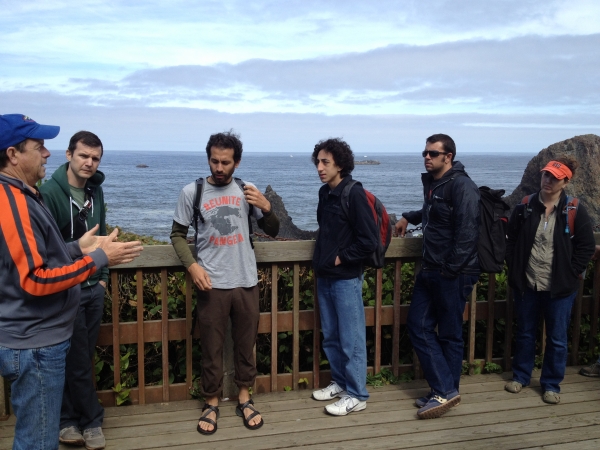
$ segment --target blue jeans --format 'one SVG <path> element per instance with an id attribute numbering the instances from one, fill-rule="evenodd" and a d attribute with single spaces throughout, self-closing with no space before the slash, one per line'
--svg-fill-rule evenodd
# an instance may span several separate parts
<path id="1" fill-rule="evenodd" d="M 65 359 L 71 342 L 67 340 L 59 344 L 35 349 L 15 350 L 0 346 L 0 375 L 11 381 L 11 396 L 12 406 L 16 417 L 15 434 L 13 446 L 13 450 L 53 450 L 58 449 L 59 427 L 60 412 L 65 372 Z"/>
<path id="2" fill-rule="evenodd" d="M 464 347 L 462 332 L 463 316 L 466 300 L 479 276 L 462 274 L 454 278 L 446 278 L 437 270 L 425 270 L 420 271 L 416 278 L 412 299 L 407 320 L 409 335 L 414 349 L 422 366 L 425 377 L 433 391 L 437 394 L 445 397 L 454 390 L 458 391 L 461 376 Z"/>
<path id="3" fill-rule="evenodd" d="M 367 358 L 366 345 L 366 327 L 362 294 L 362 277 L 351 279 L 317 278 L 317 288 L 322 331 L 324 336 L 323 349 L 330 365 L 332 379 L 351 396 L 362 401 L 368 400 L 369 395 L 366 389 Z"/>
<path id="4" fill-rule="evenodd" d="M 74 324 L 71 346 L 66 359 L 65 382 L 61 411 L 60 424 L 61 429 L 74 426 L 83 430 L 102 426 L 104 410 L 98 399 L 93 380 L 93 370 L 95 350 L 100 328 L 104 304 L 104 287 L 99 283 L 93 286 L 81 289 L 80 306 Z"/>
<path id="5" fill-rule="evenodd" d="M 513 380 L 518 382 L 525 386 L 529 385 L 532 371 L 534 366 L 536 337 L 541 316 L 543 316 L 546 326 L 546 344 L 540 382 L 543 391 L 561 392 L 559 385 L 564 378 L 568 352 L 567 333 L 570 321 L 572 306 L 577 292 L 565 297 L 551 299 L 550 292 L 537 292 L 527 288 L 523 293 L 514 290 L 515 308 L 517 323 L 516 349 L 513 359 Z"/>

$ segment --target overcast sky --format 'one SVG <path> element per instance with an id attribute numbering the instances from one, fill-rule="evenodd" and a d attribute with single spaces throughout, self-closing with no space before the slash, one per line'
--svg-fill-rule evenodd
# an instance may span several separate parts
<path id="1" fill-rule="evenodd" d="M 409 0 L 401 1 L 327 0 L 112 1 L 0 1 L 0 113 L 25 113 L 39 122 L 61 126 L 61 135 L 47 145 L 52 149 L 64 149 L 72 133 L 84 128 L 99 134 L 107 150 L 202 150 L 211 133 L 232 128 L 241 134 L 246 151 L 310 152 L 317 141 L 332 136 L 345 138 L 357 153 L 422 150 L 426 136 L 439 132 L 452 135 L 460 151 L 515 151 L 535 153 L 555 142 L 582 134 L 600 134 L 600 0 Z"/>

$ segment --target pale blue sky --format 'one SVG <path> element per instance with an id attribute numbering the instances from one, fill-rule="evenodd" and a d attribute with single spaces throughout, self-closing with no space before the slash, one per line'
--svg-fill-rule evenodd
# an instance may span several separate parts
<path id="1" fill-rule="evenodd" d="M 71 134 L 82 128 L 97 132 L 108 149 L 155 150 L 202 150 L 209 134 L 231 128 L 241 133 L 246 151 L 310 151 L 318 139 L 343 136 L 357 152 L 420 151 L 427 136 L 441 131 L 455 137 L 459 151 L 522 151 L 534 153 L 555 142 L 580 134 L 600 133 L 600 2 L 596 0 L 496 0 L 316 1 L 312 0 L 268 1 L 233 0 L 211 1 L 41 1 L 19 2 L 0 0 L 0 113 L 24 113 L 43 123 L 60 125 L 63 131 L 48 147 L 64 148 Z"/>

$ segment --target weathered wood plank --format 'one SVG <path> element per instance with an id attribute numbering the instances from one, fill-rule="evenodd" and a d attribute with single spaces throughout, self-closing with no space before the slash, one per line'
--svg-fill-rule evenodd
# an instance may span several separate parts
<path id="1" fill-rule="evenodd" d="M 299 327 L 299 314 L 300 310 L 299 307 L 300 291 L 299 293 L 300 279 L 299 275 L 300 269 L 300 264 L 294 264 L 293 269 L 293 332 L 292 339 L 293 343 L 292 348 L 293 353 L 292 362 L 292 387 L 294 390 L 299 389 L 298 383 L 299 379 L 299 352 L 300 354 L 299 337 L 300 332 Z"/>
<path id="2" fill-rule="evenodd" d="M 393 321 L 392 344 L 393 351 L 392 352 L 392 371 L 395 377 L 399 375 L 399 357 L 400 335 L 400 330 L 401 316 L 400 312 L 401 298 L 402 276 L 401 260 L 395 261 L 393 300 Z"/>
<path id="3" fill-rule="evenodd" d="M 278 300 L 277 294 L 278 288 L 278 266 L 275 262 L 271 268 L 271 344 L 271 374 L 277 374 L 278 342 L 278 304 L 277 306 Z M 277 391 L 278 387 L 278 380 L 276 376 L 271 376 L 271 391 Z M 259 331 L 260 329 L 260 323 L 259 325 Z"/>
<path id="4" fill-rule="evenodd" d="M 315 241 L 274 241 L 272 242 L 255 242 L 255 254 L 258 263 L 311 262 L 314 249 Z M 151 246 L 144 246 L 144 250 L 140 256 L 130 263 L 119 265 L 112 268 L 118 270 L 124 269 L 175 268 L 183 269 L 180 261 L 171 245 L 153 245 Z M 386 253 L 386 258 L 395 258 L 400 257 L 417 258 L 421 255 L 422 245 L 422 238 L 392 238 L 390 245 Z M 195 246 L 190 243 L 190 249 L 195 256 L 196 253 Z"/>
<path id="5" fill-rule="evenodd" d="M 145 404 L 145 353 L 144 349 L 145 345 L 144 334 L 144 327 L 137 327 L 138 365 L 138 400 L 139 404 Z M 143 323 L 144 317 L 143 282 L 137 282 L 136 289 L 137 302 L 136 305 L 136 315 L 138 323 Z M 136 280 L 142 280 L 142 270 L 140 269 L 136 271 Z"/>

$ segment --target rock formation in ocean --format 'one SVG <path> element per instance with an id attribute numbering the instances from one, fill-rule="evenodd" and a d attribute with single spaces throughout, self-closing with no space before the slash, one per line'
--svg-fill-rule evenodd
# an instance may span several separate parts
<path id="1" fill-rule="evenodd" d="M 549 161 L 563 155 L 573 156 L 580 163 L 573 179 L 566 188 L 566 192 L 570 195 L 578 197 L 585 206 L 593 220 L 593 224 L 600 224 L 600 136 L 589 134 L 574 137 L 554 144 L 542 150 L 534 157 L 530 161 L 525 169 L 521 182 L 513 192 L 504 199 L 512 208 L 521 201 L 524 196 L 536 192 L 540 189 L 541 176 L 540 171 Z"/>

